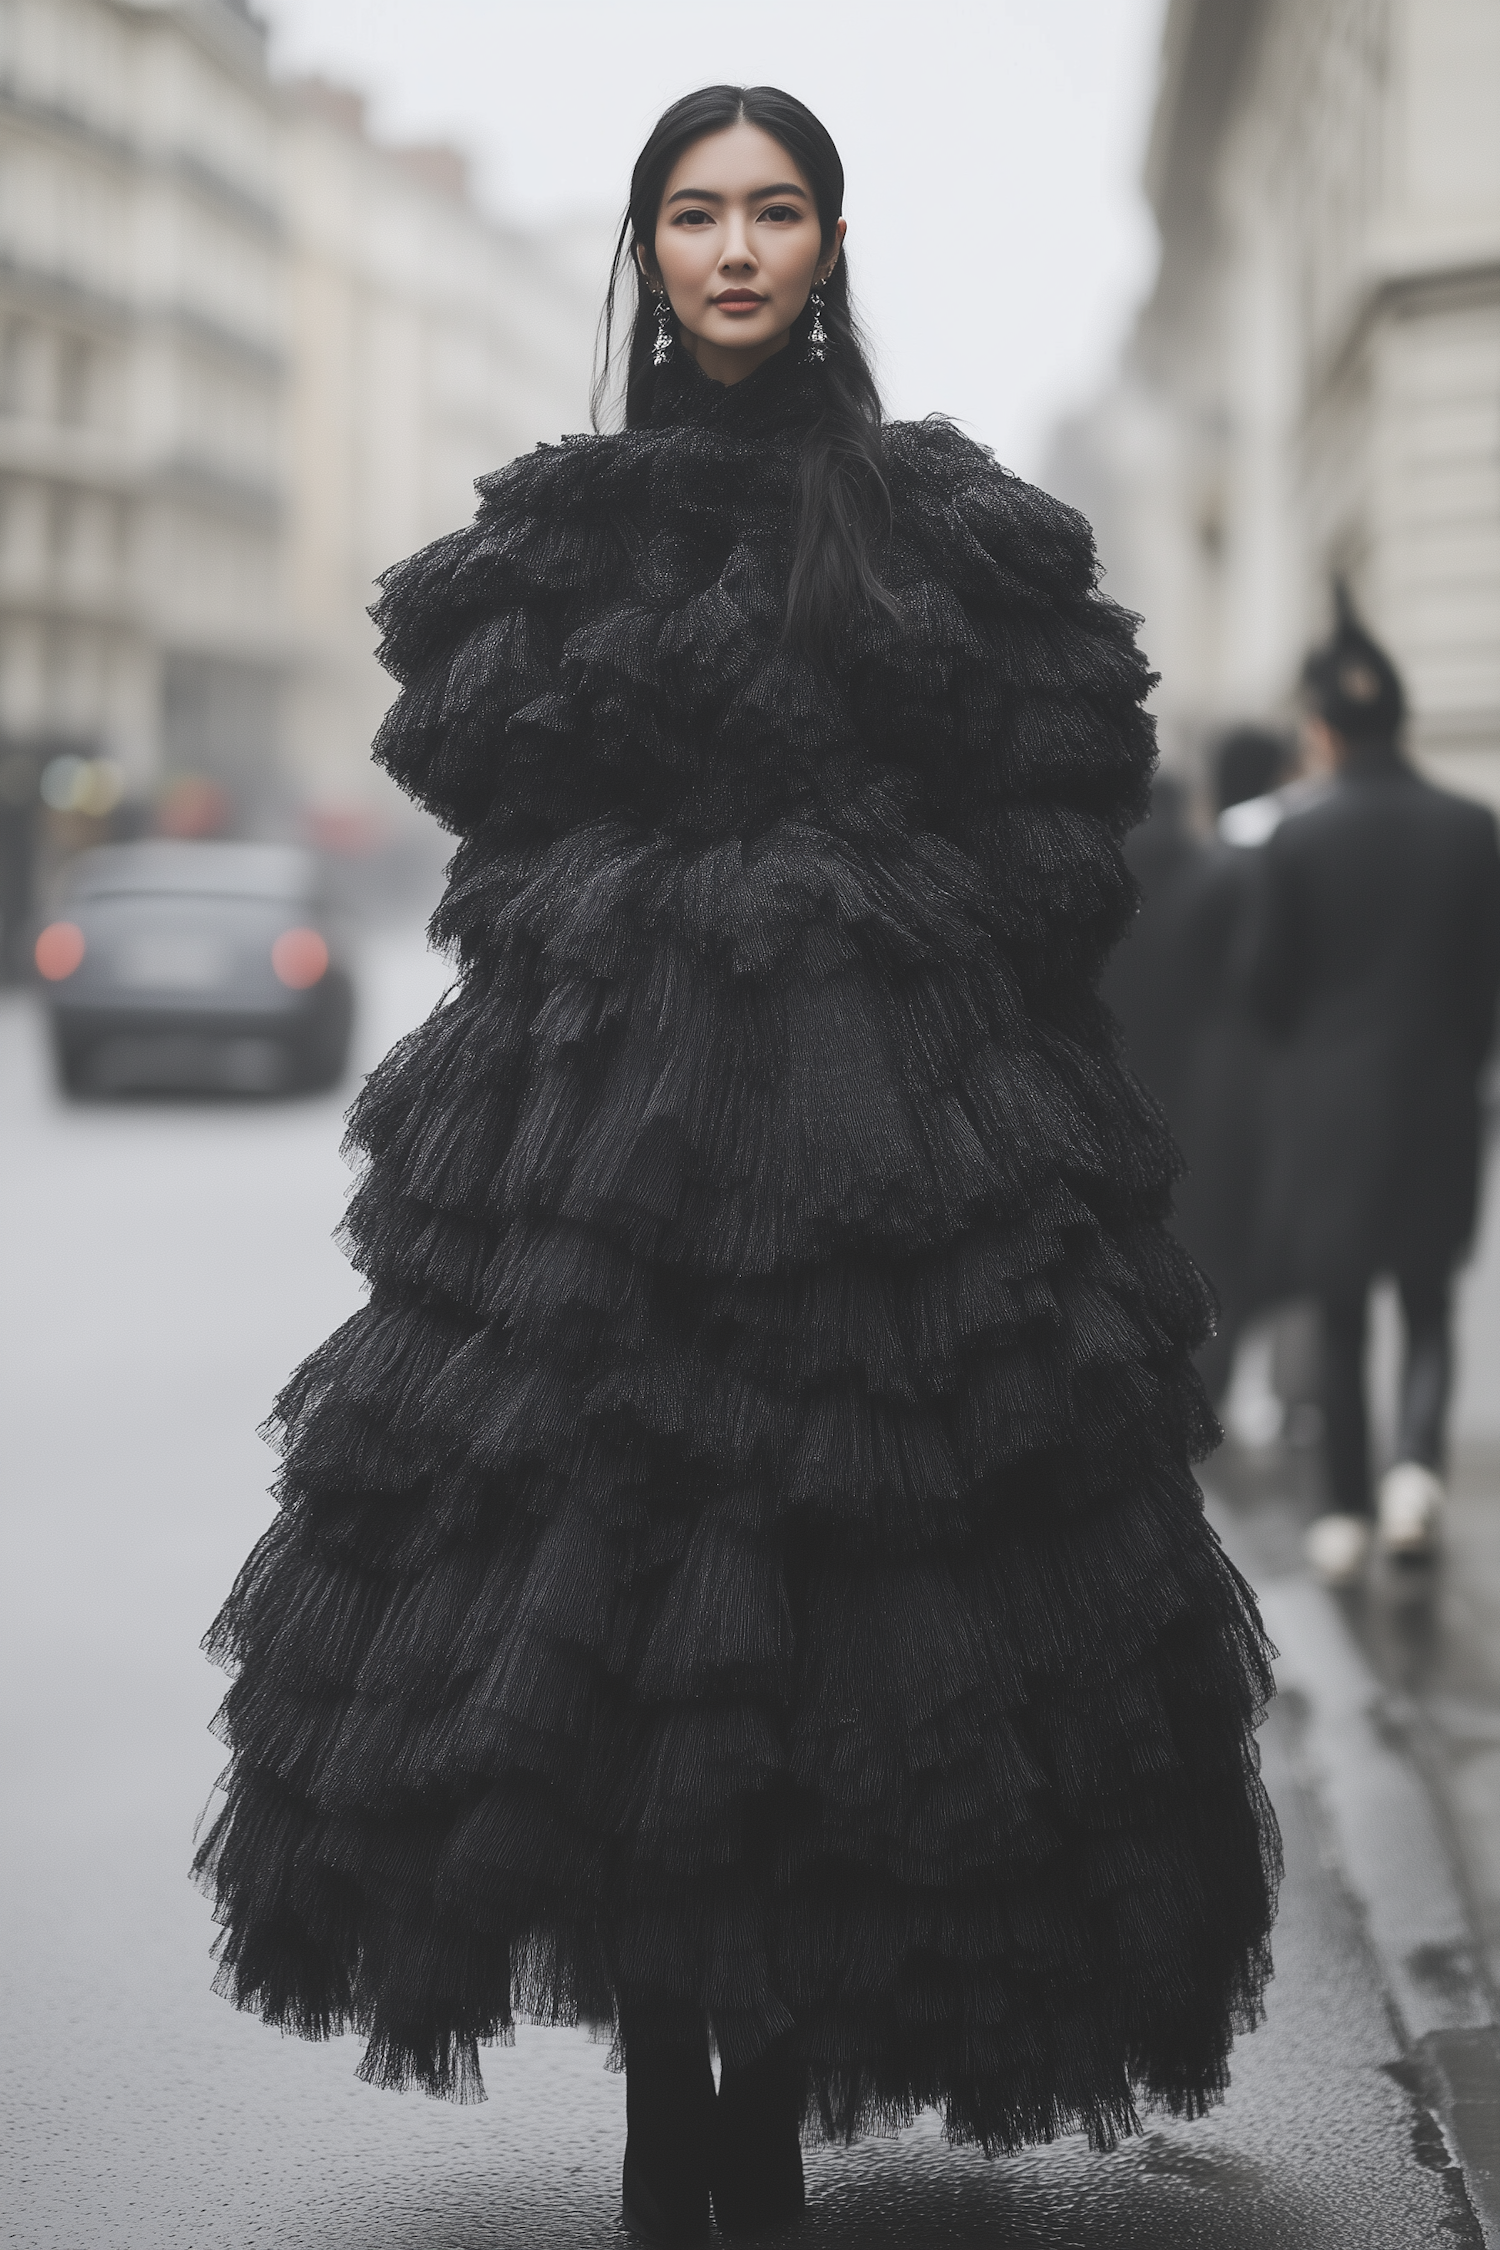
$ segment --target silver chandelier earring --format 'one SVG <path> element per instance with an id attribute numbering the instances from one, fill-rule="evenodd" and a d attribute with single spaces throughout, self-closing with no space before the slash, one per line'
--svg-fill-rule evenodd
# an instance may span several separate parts
<path id="1" fill-rule="evenodd" d="M 822 322 L 823 304 L 821 286 L 815 286 L 811 294 L 810 301 L 813 313 L 813 322 L 807 338 L 807 359 L 815 363 L 822 363 L 828 357 L 829 339 Z"/>
<path id="2" fill-rule="evenodd" d="M 656 297 L 657 332 L 654 341 L 652 358 L 654 366 L 659 368 L 666 364 L 671 354 L 673 339 L 670 327 L 670 299 L 664 291 L 657 291 Z"/>

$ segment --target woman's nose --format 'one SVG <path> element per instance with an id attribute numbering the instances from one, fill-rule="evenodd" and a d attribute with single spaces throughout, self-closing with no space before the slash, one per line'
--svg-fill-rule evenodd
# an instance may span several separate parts
<path id="1" fill-rule="evenodd" d="M 720 263 L 723 268 L 754 267 L 755 258 L 742 223 L 732 222 L 728 229 L 726 242 Z"/>

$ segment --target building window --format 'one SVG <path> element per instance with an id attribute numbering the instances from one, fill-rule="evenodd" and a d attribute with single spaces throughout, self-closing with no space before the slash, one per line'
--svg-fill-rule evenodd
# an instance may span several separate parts
<path id="1" fill-rule="evenodd" d="M 242 809 L 265 801 L 273 791 L 278 723 L 279 680 L 270 669 L 189 652 L 167 652 L 163 672 L 163 760 L 169 772 L 202 776 L 226 786 Z"/>
<path id="2" fill-rule="evenodd" d="M 62 566 L 69 561 L 76 541 L 78 522 L 78 500 L 71 491 L 59 490 L 52 494 L 48 525 L 50 558 L 55 565 Z"/>
<path id="3" fill-rule="evenodd" d="M 65 338 L 59 347 L 57 385 L 58 418 L 63 424 L 78 425 L 87 422 L 90 417 L 93 368 L 93 354 L 89 345 L 81 339 Z"/>
<path id="4" fill-rule="evenodd" d="M 26 406 L 26 381 L 29 338 L 25 323 L 13 320 L 6 323 L 0 334 L 0 413 L 21 414 Z"/>

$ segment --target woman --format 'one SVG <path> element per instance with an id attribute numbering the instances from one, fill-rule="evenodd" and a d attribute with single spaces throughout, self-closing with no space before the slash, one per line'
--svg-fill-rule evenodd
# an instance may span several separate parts
<path id="1" fill-rule="evenodd" d="M 937 2104 L 951 2136 L 1000 2150 L 1082 2126 L 1101 2147 L 1135 2127 L 1139 2097 L 1194 2115 L 1224 2088 L 1231 2026 L 1253 2019 L 1267 1968 L 1277 1845 L 1249 1734 L 1270 1683 L 1254 1605 L 1207 1530 L 1188 1462 L 1215 1434 L 1189 1358 L 1206 1325 L 1202 1286 L 1164 1231 L 1174 1157 L 1160 1117 L 1122 1072 L 1093 984 L 1131 904 L 1116 840 L 1144 807 L 1153 749 L 1129 619 L 1098 596 L 1087 527 L 941 422 L 885 428 L 850 313 L 839 157 L 817 119 L 785 93 L 712 87 L 667 111 L 637 164 L 616 279 L 636 266 L 624 433 L 565 441 L 484 480 L 477 520 L 389 574 L 377 613 L 400 694 L 376 754 L 461 839 L 435 929 L 462 969 L 455 992 L 368 1082 L 352 1126 L 368 1164 L 348 1224 L 372 1297 L 287 1389 L 283 1505 L 210 1636 L 240 1671 L 227 1699 L 228 1802 L 200 1858 L 224 1918 L 222 1982 L 236 2001 L 307 2035 L 367 2030 L 366 2078 L 462 2097 L 478 2091 L 477 2044 L 527 2016 L 613 2024 L 627 2070 L 626 2227 L 662 2245 L 742 2232 L 801 2210 L 800 2124 L 845 2137 Z"/>

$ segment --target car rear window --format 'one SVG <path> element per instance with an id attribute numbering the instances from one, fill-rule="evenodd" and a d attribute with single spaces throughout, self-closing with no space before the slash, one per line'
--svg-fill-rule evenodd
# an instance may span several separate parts
<path id="1" fill-rule="evenodd" d="M 291 846 L 186 842 L 164 840 L 98 848 L 80 855 L 68 871 L 65 881 L 66 896 L 75 900 L 134 895 L 169 895 L 299 902 L 311 901 L 321 891 L 318 863 L 313 855 Z"/>

